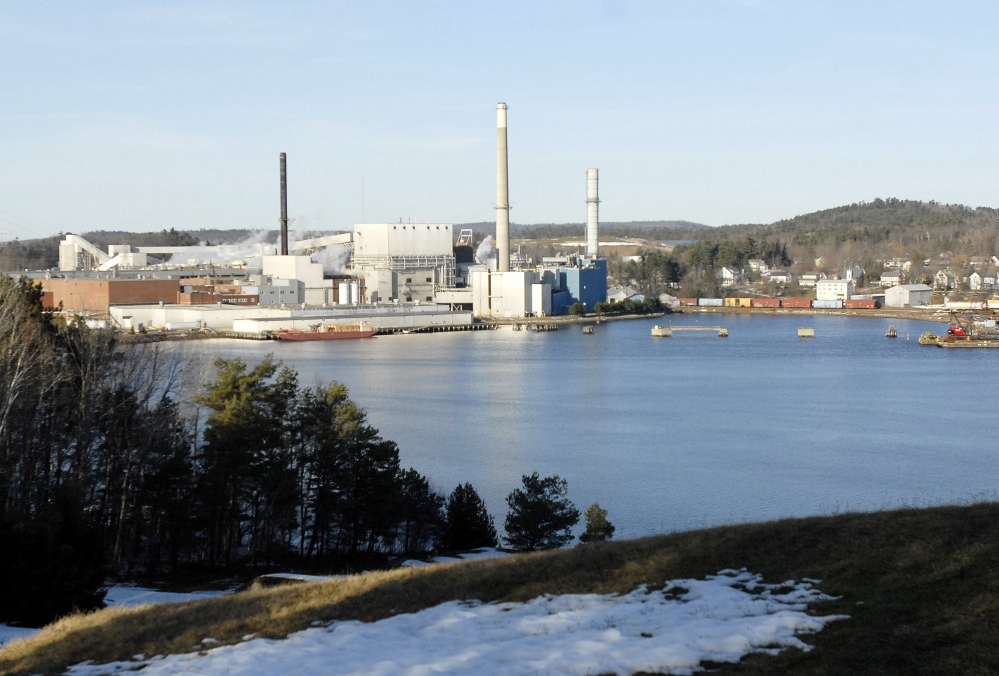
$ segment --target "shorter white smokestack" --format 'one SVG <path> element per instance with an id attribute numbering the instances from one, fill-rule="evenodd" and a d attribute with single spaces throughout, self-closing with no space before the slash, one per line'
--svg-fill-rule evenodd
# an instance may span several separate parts
<path id="1" fill-rule="evenodd" d="M 598 192 L 598 169 L 592 168 L 587 170 L 587 224 L 586 228 L 587 244 L 587 258 L 594 259 L 598 257 L 598 207 L 599 203 Z"/>

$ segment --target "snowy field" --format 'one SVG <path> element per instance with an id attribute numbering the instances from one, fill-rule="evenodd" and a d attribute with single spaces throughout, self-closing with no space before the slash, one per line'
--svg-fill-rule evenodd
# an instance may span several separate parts
<path id="1" fill-rule="evenodd" d="M 376 622 L 343 621 L 298 632 L 283 640 L 255 639 L 235 645 L 208 649 L 216 639 L 204 637 L 200 652 L 99 665 L 79 664 L 68 670 L 74 676 L 116 675 L 138 669 L 146 676 L 174 674 L 310 675 L 318 673 L 346 675 L 433 674 L 502 675 L 632 673 L 643 670 L 690 674 L 704 661 L 734 662 L 751 652 L 775 653 L 788 648 L 809 650 L 797 635 L 819 631 L 830 622 L 846 616 L 813 617 L 804 612 L 810 603 L 830 599 L 813 587 L 813 580 L 765 585 L 758 574 L 728 570 L 702 580 L 673 580 L 661 590 L 650 591 L 643 587 L 622 596 L 588 594 L 541 597 L 525 603 L 450 602 L 412 614 L 399 615 Z"/>

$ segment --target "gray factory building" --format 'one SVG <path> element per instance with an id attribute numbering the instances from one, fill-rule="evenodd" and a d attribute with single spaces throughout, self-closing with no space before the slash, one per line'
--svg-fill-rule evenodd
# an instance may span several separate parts
<path id="1" fill-rule="evenodd" d="M 433 303 L 438 288 L 452 288 L 455 284 L 455 262 L 452 224 L 438 223 L 355 224 L 351 261 L 352 271 L 365 281 L 368 302 Z"/>

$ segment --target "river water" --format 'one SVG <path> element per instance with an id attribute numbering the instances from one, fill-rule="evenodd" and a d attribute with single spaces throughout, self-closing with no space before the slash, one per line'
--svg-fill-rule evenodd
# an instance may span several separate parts
<path id="1" fill-rule="evenodd" d="M 999 350 L 949 350 L 917 345 L 922 330 L 941 331 L 938 323 L 879 318 L 690 314 L 663 319 L 608 322 L 586 336 L 577 324 L 552 333 L 513 332 L 508 326 L 494 331 L 377 337 L 372 339 L 298 344 L 228 340 L 187 342 L 178 348 L 205 357 L 240 357 L 253 364 L 269 352 L 298 371 L 303 386 L 334 379 L 344 383 L 384 437 L 398 442 L 403 466 L 415 467 L 443 493 L 468 480 L 479 490 L 501 529 L 507 496 L 525 473 L 559 474 L 569 481 L 569 496 L 581 510 L 599 500 L 622 537 L 784 517 L 994 499 L 999 481 L 995 423 L 999 389 Z M 669 320 L 674 325 L 717 325 L 729 328 L 728 339 L 712 333 L 678 333 L 672 338 L 651 338 L 651 326 Z M 815 339 L 797 339 L 798 326 L 814 326 Z M 884 338 L 889 323 L 899 330 L 896 341 Z"/>

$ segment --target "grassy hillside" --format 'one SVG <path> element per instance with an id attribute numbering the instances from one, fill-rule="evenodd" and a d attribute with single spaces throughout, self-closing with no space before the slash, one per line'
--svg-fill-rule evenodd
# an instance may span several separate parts
<path id="1" fill-rule="evenodd" d="M 68 665 L 89 659 L 104 662 L 143 653 L 148 655 L 188 651 L 206 635 L 234 643 L 246 635 L 278 637 L 318 622 L 342 619 L 374 620 L 456 599 L 524 601 L 542 594 L 627 592 L 644 582 L 654 586 L 668 579 L 705 576 L 727 568 L 748 568 L 770 582 L 816 577 L 822 591 L 841 598 L 815 606 L 813 613 L 851 616 L 804 640 L 816 648 L 809 652 L 788 650 L 777 656 L 753 655 L 737 665 L 719 665 L 716 673 L 859 674 L 923 674 L 994 673 L 999 667 L 999 503 L 983 503 L 970 506 L 841 515 L 725 527 L 581 547 L 545 553 L 421 569 L 405 569 L 361 575 L 349 579 L 255 591 L 181 605 L 106 611 L 64 619 L 33 639 L 0 649 L 0 673 L 58 673 Z"/>

